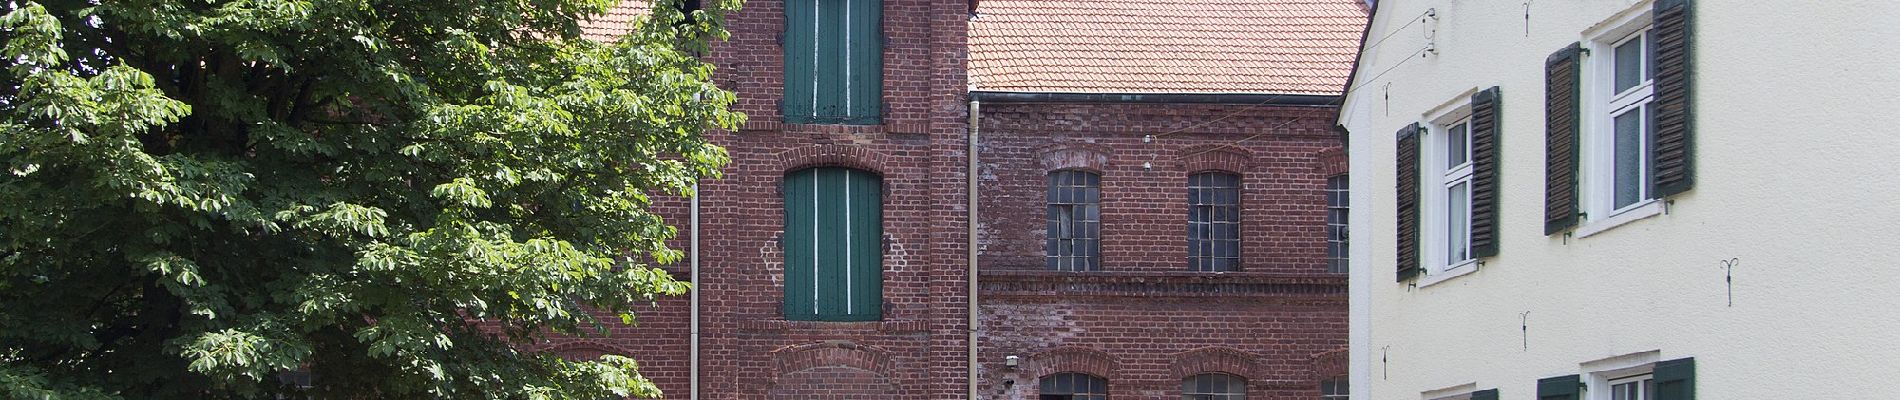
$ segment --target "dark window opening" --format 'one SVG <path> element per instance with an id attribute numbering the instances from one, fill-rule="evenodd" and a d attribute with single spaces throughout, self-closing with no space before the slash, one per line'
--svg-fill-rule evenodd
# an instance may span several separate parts
<path id="1" fill-rule="evenodd" d="M 1046 376 L 1040 379 L 1039 400 L 1106 400 L 1108 396 L 1106 379 L 1088 374 L 1067 372 Z"/>
<path id="2" fill-rule="evenodd" d="M 1047 237 L 1046 241 L 1047 267 L 1052 270 L 1067 271 L 1100 271 L 1100 207 L 1101 195 L 1099 175 L 1085 171 L 1075 170 L 1062 170 L 1049 174 Z"/>
<path id="3" fill-rule="evenodd" d="M 1235 271 L 1239 269 L 1240 257 L 1240 179 L 1238 175 L 1216 172 L 1193 174 L 1189 178 L 1188 254 L 1190 269 L 1194 271 L 1211 272 Z"/>

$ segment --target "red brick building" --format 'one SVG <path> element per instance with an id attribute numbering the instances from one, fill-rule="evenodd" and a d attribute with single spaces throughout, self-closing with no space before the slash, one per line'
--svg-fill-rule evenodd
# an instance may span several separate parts
<path id="1" fill-rule="evenodd" d="M 1365 19 L 1356 0 L 1260 0 L 1250 4 L 1198 1 L 794 1 L 754 0 L 728 19 L 733 36 L 708 55 L 750 119 L 738 132 L 709 132 L 733 156 L 724 178 L 701 183 L 696 248 L 690 203 L 678 199 L 664 206 L 697 261 L 668 269 L 697 283 L 698 299 L 666 300 L 611 337 L 562 340 L 545 348 L 579 357 L 608 353 L 632 355 L 671 398 L 778 399 L 992 398 L 1177 398 L 1233 392 L 1254 399 L 1318 399 L 1323 379 L 1345 373 L 1339 351 L 1346 343 L 1345 279 L 1328 259 L 1345 244 L 1328 234 L 1329 201 L 1346 168 L 1331 118 Z M 604 40 L 639 8 L 628 4 L 593 25 Z"/>

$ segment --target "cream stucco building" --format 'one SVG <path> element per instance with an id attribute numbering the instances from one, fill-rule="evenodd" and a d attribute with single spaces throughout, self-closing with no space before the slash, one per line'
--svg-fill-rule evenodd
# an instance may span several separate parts
<path id="1" fill-rule="evenodd" d="M 1542 0 L 1521 1 L 1379 0 L 1339 120 L 1351 139 L 1351 386 L 1354 399 L 1485 399 L 1595 400 L 1900 398 L 1900 314 L 1892 305 L 1900 287 L 1900 267 L 1890 260 L 1900 239 L 1900 130 L 1900 5 L 1890 1 Z"/>

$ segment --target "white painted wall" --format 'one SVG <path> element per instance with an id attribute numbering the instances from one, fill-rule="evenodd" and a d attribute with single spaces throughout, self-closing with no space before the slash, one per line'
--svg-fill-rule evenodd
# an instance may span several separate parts
<path id="1" fill-rule="evenodd" d="M 1675 199 L 1669 213 L 1582 238 L 1543 235 L 1543 67 L 1546 56 L 1578 40 L 1595 25 L 1627 9 L 1649 9 L 1647 0 L 1535 0 L 1529 5 L 1528 34 L 1524 1 L 1381 0 L 1361 64 L 1340 120 L 1351 132 L 1352 202 L 1351 342 L 1354 399 L 1423 399 L 1425 392 L 1469 384 L 1478 389 L 1498 388 L 1505 399 L 1529 399 L 1539 378 L 1581 373 L 1609 357 L 1641 353 L 1634 361 L 1696 357 L 1700 399 L 1900 398 L 1900 261 L 1900 95 L 1900 3 L 1888 1 L 1702 0 L 1696 2 L 1696 186 Z M 1394 280 L 1394 132 L 1463 93 L 1489 86 L 1502 87 L 1501 252 L 1473 273 L 1418 289 Z M 1736 259 L 1731 308 L 1721 260 Z M 1429 8 L 1437 21 L 1406 24 Z M 1412 55 L 1429 43 L 1437 50 L 1424 57 Z M 1528 336 L 1520 328 L 1520 315 L 1528 312 Z"/>

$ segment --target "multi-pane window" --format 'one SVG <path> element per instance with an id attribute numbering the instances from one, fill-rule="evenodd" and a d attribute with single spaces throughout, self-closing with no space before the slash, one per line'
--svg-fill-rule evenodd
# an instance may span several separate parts
<path id="1" fill-rule="evenodd" d="M 1343 376 L 1330 379 L 1322 380 L 1320 389 L 1321 395 L 1321 400 L 1350 400 L 1348 379 Z"/>
<path id="2" fill-rule="evenodd" d="M 1100 269 L 1100 207 L 1101 195 L 1099 175 L 1082 170 L 1061 170 L 1050 173 L 1048 177 L 1048 217 L 1046 247 L 1048 269 L 1063 271 L 1094 271 Z"/>
<path id="3" fill-rule="evenodd" d="M 1347 273 L 1349 266 L 1349 229 L 1349 178 L 1346 174 L 1328 178 L 1326 192 L 1327 210 L 1326 228 L 1327 242 L 1327 261 L 1328 273 Z"/>
<path id="4" fill-rule="evenodd" d="M 1612 212 L 1624 210 L 1651 198 L 1650 189 L 1651 176 L 1650 165 L 1652 161 L 1650 132 L 1653 127 L 1650 104 L 1654 99 L 1653 77 L 1654 69 L 1650 61 L 1653 44 L 1652 36 L 1646 29 L 1632 34 L 1612 44 L 1609 63 L 1608 116 L 1610 131 L 1609 191 Z"/>
<path id="5" fill-rule="evenodd" d="M 785 84 L 781 110 L 785 121 L 793 123 L 879 124 L 882 111 L 882 63 L 881 0 L 787 0 L 785 4 L 786 29 L 783 38 Z"/>
<path id="6" fill-rule="evenodd" d="M 1182 380 L 1182 400 L 1244 400 L 1246 396 L 1246 383 L 1244 378 L 1227 374 L 1212 373 L 1192 376 Z"/>
<path id="7" fill-rule="evenodd" d="M 1189 178 L 1188 252 L 1190 269 L 1194 271 L 1220 272 L 1237 270 L 1239 265 L 1240 229 L 1240 177 L 1233 174 L 1217 172 L 1192 174 Z"/>
<path id="8" fill-rule="evenodd" d="M 1643 375 L 1610 380 L 1611 391 L 1610 400 L 1650 400 L 1655 390 L 1654 380 L 1651 375 Z"/>
<path id="9" fill-rule="evenodd" d="M 1106 400 L 1108 396 L 1106 378 L 1080 373 L 1066 372 L 1049 375 L 1040 379 L 1039 400 Z"/>
<path id="10" fill-rule="evenodd" d="M 881 318 L 882 296 L 882 238 L 881 179 L 873 173 L 845 168 L 810 168 L 787 174 L 784 181 L 785 231 L 782 242 L 785 258 L 783 315 L 789 320 L 852 321 L 873 321 Z"/>
<path id="11" fill-rule="evenodd" d="M 1444 127 L 1442 134 L 1441 161 L 1443 204 L 1444 259 L 1441 265 L 1452 266 L 1471 260 L 1470 229 L 1471 216 L 1470 201 L 1472 171 L 1469 120 L 1465 119 Z"/>

